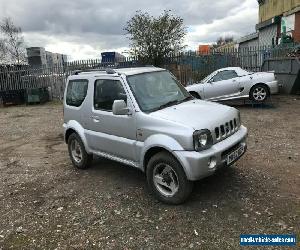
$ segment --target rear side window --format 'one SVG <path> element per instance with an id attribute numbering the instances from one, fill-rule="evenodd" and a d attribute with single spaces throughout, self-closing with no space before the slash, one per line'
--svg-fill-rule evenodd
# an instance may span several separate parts
<path id="1" fill-rule="evenodd" d="M 213 81 L 215 82 L 219 81 L 232 79 L 238 77 L 237 73 L 233 70 L 224 70 L 226 71 L 222 71 L 218 73 L 213 77 Z"/>
<path id="2" fill-rule="evenodd" d="M 114 101 L 117 100 L 122 100 L 127 101 L 127 96 L 121 83 L 119 80 L 108 80 L 104 79 L 102 80 L 98 80 L 95 82 L 94 103 L 94 108 L 99 110 L 112 111 L 112 106 Z"/>
<path id="3" fill-rule="evenodd" d="M 237 73 L 233 70 L 229 70 L 227 71 L 223 71 L 223 80 L 227 80 L 232 79 L 238 77 Z"/>
<path id="4" fill-rule="evenodd" d="M 88 80 L 70 80 L 68 84 L 66 98 L 66 104 L 72 106 L 79 107 L 83 102 L 87 94 L 88 84 Z"/>

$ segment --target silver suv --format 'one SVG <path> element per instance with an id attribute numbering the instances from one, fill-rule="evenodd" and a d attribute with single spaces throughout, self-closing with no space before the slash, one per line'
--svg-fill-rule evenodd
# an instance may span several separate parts
<path id="1" fill-rule="evenodd" d="M 241 123 L 239 111 L 234 108 L 200 100 L 194 99 L 176 79 L 171 73 L 164 69 L 152 67 L 112 69 L 85 72 L 77 72 L 68 78 L 64 99 L 64 133 L 70 157 L 75 167 L 84 169 L 89 166 L 94 155 L 107 158 L 139 169 L 146 173 L 149 188 L 160 201 L 172 204 L 178 204 L 184 202 L 191 193 L 194 181 L 201 179 L 214 173 L 218 168 L 230 166 L 246 152 L 247 129 Z"/>

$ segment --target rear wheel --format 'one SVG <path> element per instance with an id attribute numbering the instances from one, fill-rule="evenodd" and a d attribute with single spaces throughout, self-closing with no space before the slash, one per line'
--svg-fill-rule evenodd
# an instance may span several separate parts
<path id="1" fill-rule="evenodd" d="M 83 169 L 85 169 L 89 167 L 92 161 L 93 157 L 92 155 L 87 153 L 85 149 L 84 145 L 80 137 L 75 133 L 73 133 L 69 136 L 68 141 L 68 147 L 69 155 L 73 164 L 76 168 Z"/>
<path id="2" fill-rule="evenodd" d="M 261 84 L 258 84 L 253 87 L 252 88 L 250 92 L 250 98 L 252 101 L 259 102 L 264 102 L 268 97 L 269 93 L 268 89 L 265 85 Z"/>
<path id="3" fill-rule="evenodd" d="M 150 189 L 157 199 L 165 203 L 172 204 L 180 204 L 184 202 L 189 196 L 192 191 L 193 187 L 193 182 L 189 181 L 186 176 L 184 171 L 181 165 L 173 156 L 166 152 L 160 152 L 153 156 L 149 161 L 147 168 L 147 177 L 148 185 Z"/>

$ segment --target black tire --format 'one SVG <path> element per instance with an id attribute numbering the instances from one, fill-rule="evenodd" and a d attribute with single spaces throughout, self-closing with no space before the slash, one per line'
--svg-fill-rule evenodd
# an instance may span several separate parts
<path id="1" fill-rule="evenodd" d="M 69 136 L 68 141 L 68 149 L 70 158 L 74 166 L 79 169 L 87 169 L 90 165 L 93 159 L 93 155 L 86 152 L 84 145 L 81 139 L 78 134 L 74 133 L 73 133 Z M 75 158 L 72 152 L 72 143 L 76 143 L 77 142 L 80 148 L 81 152 L 81 156 L 82 156 L 80 161 L 75 159 Z"/>
<path id="2" fill-rule="evenodd" d="M 193 97 L 197 99 L 201 99 L 200 95 L 198 93 L 194 92 L 190 92 L 190 93 Z"/>
<path id="3" fill-rule="evenodd" d="M 146 172 L 148 185 L 150 190 L 155 196 L 159 201 L 169 204 L 177 205 L 183 203 L 189 196 L 193 189 L 193 182 L 188 180 L 183 169 L 181 165 L 172 155 L 167 152 L 161 152 L 156 154 L 150 159 L 148 163 Z M 154 182 L 154 171 L 159 168 L 157 166 L 163 165 L 165 164 L 169 166 L 174 171 L 176 175 L 172 177 L 174 177 L 177 179 L 178 187 L 177 191 L 172 195 L 164 195 L 156 186 Z"/>
<path id="4" fill-rule="evenodd" d="M 269 96 L 269 90 L 267 86 L 263 84 L 256 84 L 256 85 L 252 87 L 249 94 L 250 100 L 251 100 L 257 103 L 261 103 L 266 101 Z M 264 95 L 257 95 L 257 91 L 258 91 L 261 90 L 263 94 Z"/>

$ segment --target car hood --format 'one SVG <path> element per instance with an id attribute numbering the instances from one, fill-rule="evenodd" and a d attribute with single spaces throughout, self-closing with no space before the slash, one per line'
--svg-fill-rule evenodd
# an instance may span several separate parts
<path id="1" fill-rule="evenodd" d="M 170 107 L 151 113 L 151 116 L 162 119 L 168 120 L 189 127 L 191 127 L 196 130 L 203 129 L 208 129 L 212 131 L 218 126 L 227 122 L 234 119 L 234 118 L 238 119 L 238 111 L 234 108 L 223 105 L 205 101 L 199 100 L 194 100 L 183 103 Z"/>

